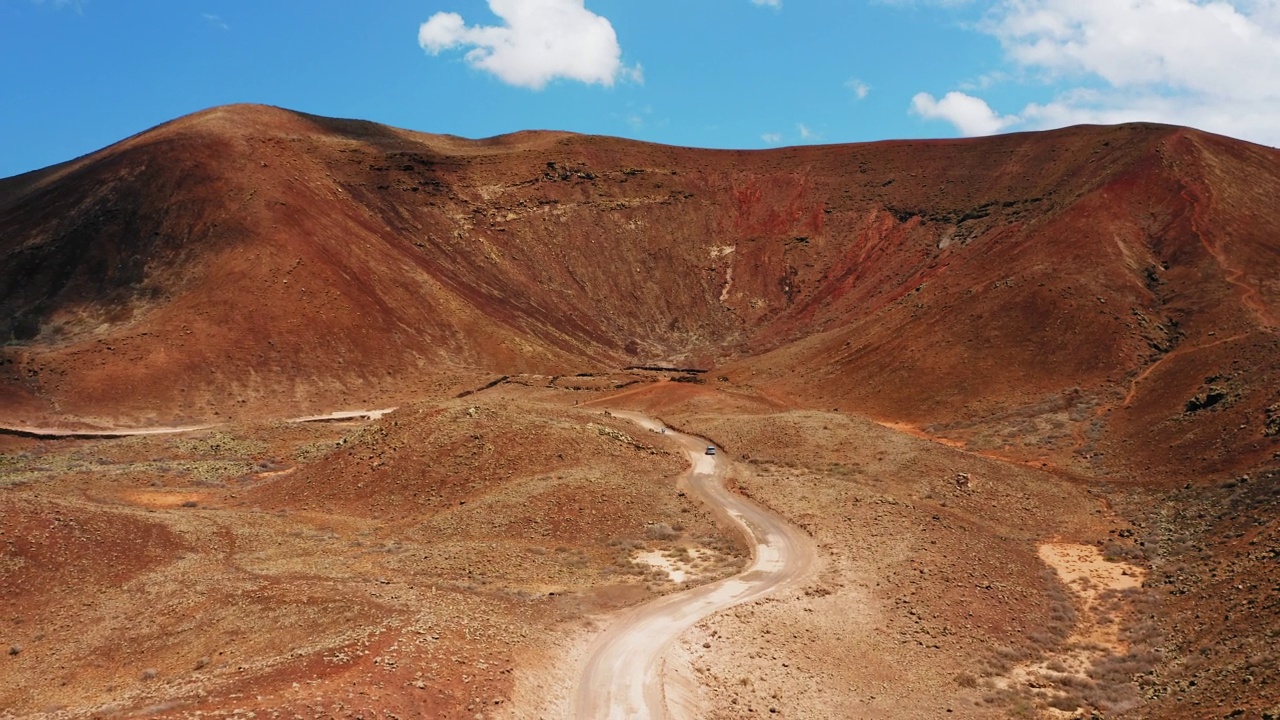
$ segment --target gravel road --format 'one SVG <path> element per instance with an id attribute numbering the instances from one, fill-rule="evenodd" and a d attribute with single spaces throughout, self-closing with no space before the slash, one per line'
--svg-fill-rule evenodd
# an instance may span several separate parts
<path id="1" fill-rule="evenodd" d="M 665 434 L 686 446 L 692 467 L 680 486 L 743 531 L 753 548 L 753 562 L 744 572 L 729 578 L 660 598 L 620 614 L 593 643 L 575 690 L 573 716 L 581 720 L 654 718 L 671 718 L 665 697 L 663 671 L 667 649 L 684 631 L 710 615 L 803 582 L 813 566 L 815 554 L 812 543 L 804 533 L 779 516 L 726 489 L 723 483 L 729 463 L 724 454 L 705 455 L 705 440 L 668 429 Z M 650 429 L 659 431 L 663 425 L 648 417 L 627 412 L 612 413 Z"/>

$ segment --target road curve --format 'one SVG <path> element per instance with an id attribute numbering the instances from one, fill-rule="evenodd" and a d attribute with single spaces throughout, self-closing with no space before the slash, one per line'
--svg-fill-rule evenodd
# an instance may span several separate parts
<path id="1" fill-rule="evenodd" d="M 693 467 L 680 483 L 683 488 L 741 529 L 753 548 L 753 562 L 742 574 L 661 598 L 622 613 L 591 645 L 574 694 L 572 717 L 582 720 L 615 720 L 668 718 L 662 673 L 666 651 L 676 638 L 699 621 L 719 611 L 754 600 L 805 580 L 812 568 L 815 555 L 812 544 L 804 533 L 777 515 L 726 489 L 723 483 L 729 461 L 722 455 L 707 456 L 703 439 L 669 430 L 665 433 L 686 447 Z M 652 419 L 633 413 L 613 412 L 655 431 L 663 426 Z"/>

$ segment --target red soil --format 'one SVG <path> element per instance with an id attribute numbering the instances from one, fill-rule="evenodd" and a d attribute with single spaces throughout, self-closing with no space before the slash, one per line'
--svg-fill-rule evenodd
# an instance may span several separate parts
<path id="1" fill-rule="evenodd" d="M 830 427 L 858 426 L 817 446 L 845 448 L 812 467 L 813 508 L 787 493 L 789 477 L 753 481 L 840 544 L 860 535 L 823 514 L 835 495 L 881 481 L 881 472 L 834 484 L 849 456 L 874 445 L 885 466 L 906 446 L 945 490 L 951 461 L 976 473 L 1032 479 L 1043 518 L 1056 517 L 1063 483 L 1099 482 L 1149 541 L 1150 581 L 1179 589 L 1159 621 L 1179 658 L 1193 658 L 1224 636 L 1243 663 L 1276 632 L 1265 596 L 1275 553 L 1274 484 L 1280 429 L 1280 152 L 1198 131 L 1139 123 L 957 141 L 897 142 L 745 152 L 696 150 L 561 133 L 523 133 L 475 142 L 256 106 L 229 106 L 182 118 L 60 166 L 0 181 L 0 419 L 0 427 L 134 427 L 278 419 L 345 409 L 406 406 L 292 470 L 247 475 L 214 491 L 195 483 L 177 495 L 83 470 L 83 457 L 65 460 L 87 478 L 28 468 L 46 443 L 5 438 L 1 459 L 38 476 L 3 506 L 8 610 L 41 621 L 10 670 L 28 708 L 111 694 L 151 664 L 170 677 L 190 670 L 192 641 L 179 639 L 180 618 L 198 614 L 200 646 L 229 648 L 210 665 L 226 698 L 242 666 L 277 693 L 267 705 L 300 711 L 308 700 L 293 678 L 321 677 L 353 713 L 379 705 L 350 695 L 379 677 L 408 694 L 395 707 L 410 715 L 469 711 L 476 698 L 510 697 L 512 656 L 480 663 L 485 694 L 446 672 L 426 690 L 372 659 L 409 635 L 389 629 L 451 582 L 450 611 L 528 622 L 522 593 L 540 592 L 551 560 L 537 561 L 498 595 L 461 575 L 490 561 L 482 549 L 531 526 L 565 542 L 562 565 L 607 570 L 620 552 L 610 544 L 650 519 L 688 511 L 665 489 L 633 478 L 608 512 L 585 500 L 595 462 L 663 477 L 679 462 L 581 431 L 592 419 L 576 410 L 532 419 L 498 404 L 473 417 L 466 403 L 439 402 L 512 374 L 549 396 L 599 398 L 613 378 L 554 379 L 645 364 L 708 369 L 683 381 L 622 388 L 612 400 L 719 433 L 787 409 L 798 415 L 754 421 L 768 431 L 743 434 L 786 468 L 809 461 L 794 450 Z M 574 607 L 538 595 L 546 625 L 637 600 L 584 570 Z M 372 556 L 361 533 L 385 534 L 430 563 L 411 587 L 386 590 L 371 574 L 400 555 Z M 1219 706 L 1247 694 L 1178 682 L 1229 676 L 1227 659 L 1199 664 L 1170 661 L 1165 690 Z M 908 484 L 920 471 L 912 464 L 883 471 L 907 503 L 899 519 L 876 515 L 888 543 L 901 523 L 948 516 Z M 156 608 L 160 623 L 125 627 L 155 577 L 184 588 L 192 572 L 209 594 Z M 122 655 L 60 691 L 40 673 L 116 645 Z M 289 567 L 295 526 L 325 526 L 311 541 L 343 539 L 351 557 L 311 548 L 305 574 Z M 96 589 L 125 587 L 81 615 L 99 634 L 81 640 L 62 619 Z M 1014 543 L 1035 585 L 1037 518 Z M 926 444 L 824 413 L 834 409 L 939 442 Z M 1001 497 L 971 513 L 1018 512 L 1019 496 Z M 336 664 L 324 656 L 344 643 L 367 653 Z M 348 608 L 335 576 L 369 594 Z M 1007 529 L 974 523 L 975 532 L 1008 541 Z M 1201 620 L 1199 607 L 1216 603 L 1228 619 Z M 259 638 L 243 628 L 275 622 L 283 629 Z M 442 537 L 456 537 L 457 556 L 436 555 Z M 187 503 L 218 505 L 223 515 L 193 513 Z M 930 538 L 963 548 L 969 533 Z M 972 622 L 1011 621 L 1012 607 Z M 1081 528 L 1097 509 L 1073 504 Z M 495 487 L 512 495 L 475 509 Z M 448 658 L 443 648 L 414 662 Z"/>
<path id="2" fill-rule="evenodd" d="M 825 406 L 849 407 L 963 440 L 1064 417 L 1069 429 L 1016 447 L 987 438 L 1011 456 L 1064 464 L 1074 452 L 1099 466 L 1126 469 L 1105 459 L 1136 433 L 1138 464 L 1230 470 L 1268 457 L 1259 413 L 1275 401 L 1278 252 L 1273 204 L 1280 182 L 1276 151 L 1194 131 L 1151 125 L 1092 127 L 964 141 L 899 142 L 747 152 L 694 150 L 559 133 L 524 133 L 477 142 L 250 106 L 232 106 L 182 118 L 65 165 L 0 182 L 1 304 L 13 342 L 1 351 L 6 422 L 39 420 L 53 414 L 136 424 L 275 414 L 454 392 L 468 369 L 557 374 L 646 362 L 721 365 L 731 377 Z M 1184 407 L 1212 375 L 1232 379 L 1229 401 L 1191 416 Z"/>

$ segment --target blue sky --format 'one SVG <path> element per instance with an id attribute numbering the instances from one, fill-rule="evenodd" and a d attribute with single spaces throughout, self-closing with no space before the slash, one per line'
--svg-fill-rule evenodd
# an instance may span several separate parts
<path id="1" fill-rule="evenodd" d="M 1275 146 L 1280 139 L 1280 0 L 724 0 L 381 0 L 373 3 L 327 0 L 300 3 L 233 0 L 0 0 L 0 177 L 70 159 L 182 114 L 225 103 L 258 102 L 332 116 L 363 118 L 423 131 L 482 137 L 523 129 L 559 129 L 691 146 L 749 148 L 916 137 L 950 137 L 1047 128 L 1084 122 L 1149 120 L 1186 124 Z"/>

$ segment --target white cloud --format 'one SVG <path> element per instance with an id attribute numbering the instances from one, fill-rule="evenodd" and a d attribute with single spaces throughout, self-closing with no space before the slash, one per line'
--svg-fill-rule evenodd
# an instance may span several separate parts
<path id="1" fill-rule="evenodd" d="M 625 80 L 637 84 L 644 84 L 644 78 L 643 67 L 639 62 L 632 67 L 623 66 L 620 71 L 620 76 Z"/>
<path id="2" fill-rule="evenodd" d="M 751 0 L 752 4 L 759 6 L 767 6 L 776 8 L 780 8 L 782 4 L 782 0 Z"/>
<path id="3" fill-rule="evenodd" d="M 781 143 L 783 139 L 781 133 L 765 133 L 761 135 L 761 139 L 767 144 L 776 145 Z"/>
<path id="4" fill-rule="evenodd" d="M 83 7 L 89 0 L 52 0 L 51 4 L 57 8 L 71 7 L 77 14 L 83 14 Z M 33 0 L 34 4 L 41 5 L 46 4 L 46 0 Z"/>
<path id="5" fill-rule="evenodd" d="M 948 92 L 941 100 L 927 93 L 919 93 L 912 99 L 912 112 L 926 119 L 938 119 L 950 122 L 965 136 L 991 135 L 1018 122 L 1017 117 L 999 115 L 982 99 L 956 91 Z"/>
<path id="6" fill-rule="evenodd" d="M 974 0 L 871 0 L 872 4 L 877 4 L 914 9 L 917 8 L 942 7 L 946 8 L 962 6 L 971 4 Z"/>
<path id="7" fill-rule="evenodd" d="M 1188 92 L 1237 96 L 1280 95 L 1280 87 L 1275 80 L 1280 71 L 1280 35 L 1228 2 L 1182 0 L 1005 0 L 986 29 L 1000 40 L 1011 59 L 1022 66 L 1037 67 L 1056 74 L 1084 73 L 1098 76 L 1114 87 L 1145 87 L 1155 85 Z"/>
<path id="8" fill-rule="evenodd" d="M 1280 0 L 995 0 L 985 22 L 977 27 L 1001 41 L 1014 75 L 1055 89 L 1056 95 L 1047 103 L 1027 105 L 998 130 L 1015 125 L 1031 128 L 1046 128 L 1078 123 L 1106 123 L 1141 120 L 1187 125 L 1270 144 L 1280 144 L 1280 81 Z M 999 73 L 992 76 L 999 82 L 1009 77 Z M 915 102 L 912 109 L 925 116 Z"/>
<path id="9" fill-rule="evenodd" d="M 869 85 L 859 79 L 853 78 L 845 82 L 845 87 L 852 91 L 857 100 L 864 100 L 868 95 L 871 89 Z"/>
<path id="10" fill-rule="evenodd" d="M 802 123 L 797 123 L 796 127 L 801 140 L 804 141 L 815 139 L 818 137 L 809 127 Z"/>
<path id="11" fill-rule="evenodd" d="M 985 73 L 975 78 L 963 82 L 958 85 L 959 89 L 966 92 L 973 92 L 988 89 L 992 87 L 1012 80 L 1013 76 L 1009 73 L 1003 70 L 996 70 L 991 72 Z"/>
<path id="12" fill-rule="evenodd" d="M 609 20 L 586 9 L 583 0 L 487 0 L 491 11 L 505 22 L 500 26 L 468 26 L 459 14 L 440 11 L 419 27 L 419 46 L 433 55 L 458 47 L 470 47 L 464 57 L 472 66 L 491 73 L 507 84 L 540 90 L 549 82 L 558 78 L 611 86 L 620 79 L 638 82 L 643 80 L 642 67 L 624 67 L 616 34 Z"/>
<path id="13" fill-rule="evenodd" d="M 213 28 L 225 31 L 230 29 L 230 27 L 219 15 L 208 13 L 202 13 L 202 18 Z"/>
<path id="14" fill-rule="evenodd" d="M 651 105 L 638 105 L 633 102 L 627 102 L 627 111 L 623 118 L 627 125 L 636 130 L 644 128 L 647 124 L 648 119 L 653 115 L 653 109 Z"/>

